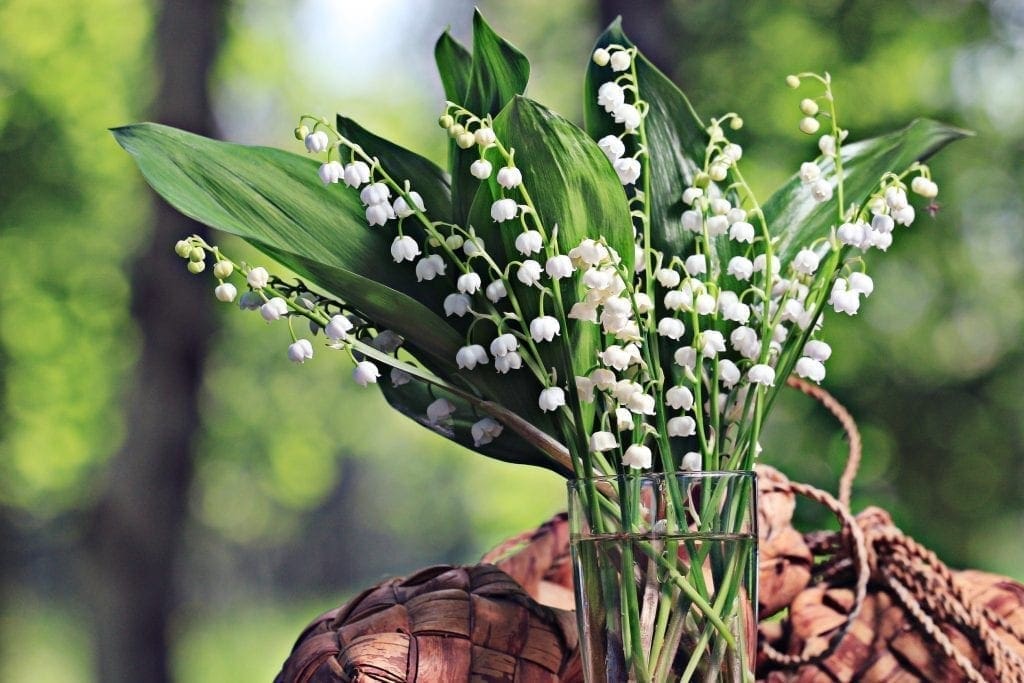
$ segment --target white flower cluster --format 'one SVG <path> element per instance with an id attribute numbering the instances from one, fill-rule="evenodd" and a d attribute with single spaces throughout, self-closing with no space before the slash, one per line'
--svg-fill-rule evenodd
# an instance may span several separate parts
<path id="1" fill-rule="evenodd" d="M 624 126 L 624 133 L 620 135 L 608 135 L 598 140 L 598 145 L 608 158 L 623 185 L 634 185 L 640 177 L 642 169 L 638 156 L 625 156 L 626 148 L 623 138 L 636 133 L 642 122 L 646 105 L 638 100 L 631 102 L 627 101 L 632 93 L 635 97 L 636 89 L 635 77 L 631 68 L 635 57 L 635 49 L 618 46 L 610 46 L 606 48 L 598 48 L 593 54 L 593 62 L 600 67 L 610 67 L 613 72 L 619 74 L 614 80 L 603 83 L 598 89 L 597 104 L 605 110 L 616 123 Z"/>

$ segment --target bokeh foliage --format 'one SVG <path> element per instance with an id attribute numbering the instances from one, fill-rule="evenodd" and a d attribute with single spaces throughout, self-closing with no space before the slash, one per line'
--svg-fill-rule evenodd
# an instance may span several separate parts
<path id="1" fill-rule="evenodd" d="M 865 433 L 866 454 L 854 505 L 880 504 L 894 511 L 898 522 L 950 561 L 1024 577 L 1024 421 L 1022 337 L 1024 330 L 1024 13 L 1014 0 L 701 1 L 654 3 L 669 41 L 650 29 L 660 66 L 675 77 L 704 116 L 736 110 L 748 121 L 742 134 L 754 183 L 764 197 L 813 152 L 813 143 L 796 132 L 798 96 L 781 84 L 786 73 L 807 69 L 832 71 L 846 124 L 857 138 L 877 134 L 923 114 L 973 129 L 979 134 L 946 150 L 934 164 L 943 210 L 899 234 L 892 250 L 870 266 L 878 288 L 856 319 L 828 321 L 827 337 L 836 349 L 826 384 L 852 409 Z M 148 2 L 0 2 L 0 386 L 0 504 L 17 546 L 4 554 L 8 602 L 0 629 L 0 679 L 89 681 L 89 638 L 58 639 L 63 632 L 87 633 L 85 614 L 76 610 L 75 552 L 82 515 L 103 485 L 104 466 L 124 435 L 122 396 L 137 352 L 124 267 L 147 235 L 148 197 L 133 167 L 104 129 L 143 118 L 152 89 L 153 6 Z M 188 540 L 181 566 L 177 677 L 181 680 L 231 680 L 210 660 L 249 657 L 254 641 L 266 655 L 238 680 L 269 677 L 303 622 L 356 587 L 429 561 L 469 561 L 507 533 L 535 524 L 561 504 L 561 484 L 549 474 L 474 458 L 388 410 L 378 395 L 351 385 L 345 358 L 325 351 L 301 368 L 285 361 L 286 333 L 226 306 L 204 384 L 204 417 Z M 239 0 L 232 5 L 226 41 L 212 88 L 223 138 L 288 147 L 296 112 L 344 113 L 400 144 L 442 161 L 446 143 L 434 124 L 442 96 L 431 58 L 433 40 L 449 21 L 457 38 L 467 38 L 471 3 L 417 3 L 417 12 L 402 11 L 399 2 L 371 3 L 375 10 L 345 15 L 352 3 Z M 491 23 L 529 55 L 534 67 L 528 94 L 578 122 L 584 56 L 607 16 L 621 4 L 625 27 L 644 48 L 643 16 L 630 16 L 629 2 L 480 2 Z M 843 441 L 821 410 L 795 396 L 780 406 L 765 442 L 768 458 L 793 476 L 831 489 L 842 465 Z M 356 566 L 348 561 L 353 548 L 374 548 L 371 561 Z M 239 243 L 225 242 L 236 256 L 258 258 Z M 825 522 L 814 510 L 800 508 L 810 525 Z"/>

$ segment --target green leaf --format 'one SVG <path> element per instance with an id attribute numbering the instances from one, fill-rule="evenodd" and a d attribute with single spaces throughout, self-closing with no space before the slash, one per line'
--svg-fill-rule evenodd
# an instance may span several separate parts
<path id="1" fill-rule="evenodd" d="M 383 167 L 399 185 L 408 180 L 412 189 L 418 192 L 423 199 L 427 214 L 434 220 L 451 222 L 451 192 L 445 171 L 428 159 L 393 143 L 370 132 L 351 119 L 338 114 L 337 126 L 340 133 L 363 148 L 366 153 L 379 159 Z M 405 221 L 406 227 L 418 223 L 415 221 Z"/>
<path id="2" fill-rule="evenodd" d="M 515 97 L 495 120 L 495 130 L 505 145 L 515 150 L 515 164 L 523 174 L 523 186 L 529 194 L 542 224 L 550 231 L 557 225 L 559 251 L 564 254 L 587 238 L 603 237 L 619 254 L 627 268 L 632 269 L 634 254 L 631 222 L 625 193 L 619 179 L 602 152 L 583 130 L 541 105 L 525 97 Z M 499 262 L 523 260 L 513 244 L 520 231 L 519 223 L 498 225 L 489 218 L 492 201 L 512 192 L 503 192 L 492 176 L 488 183 L 482 184 L 473 207 L 472 222 L 478 233 L 485 238 L 489 250 L 498 249 L 503 257 Z M 579 370 L 595 363 L 600 338 L 598 326 L 587 323 L 570 324 L 572 363 Z M 537 315 L 538 291 L 521 285 L 513 276 L 514 289 L 528 320 Z M 546 360 L 558 368 L 560 381 L 571 380 L 573 375 L 561 353 L 561 344 L 545 344 Z M 563 282 L 562 293 L 566 308 L 583 298 L 585 291 L 578 275 Z"/>
<path id="3" fill-rule="evenodd" d="M 972 133 L 928 119 L 918 119 L 899 131 L 844 146 L 842 150 L 843 159 L 845 203 L 862 205 L 877 188 L 882 175 L 890 171 L 899 173 L 916 161 L 922 161 L 952 142 Z M 787 183 L 770 197 L 763 207 L 770 231 L 777 239 L 775 250 L 782 263 L 786 263 L 801 249 L 820 237 L 827 236 L 831 227 L 837 224 L 836 199 L 822 204 L 814 201 L 807 186 L 802 184 L 798 175 L 794 175 Z M 824 177 L 832 177 L 835 172 L 833 161 L 827 160 L 819 163 Z"/>
<path id="4" fill-rule="evenodd" d="M 634 60 L 638 89 L 642 100 L 648 102 L 649 110 L 644 120 L 649 155 L 648 168 L 648 197 L 651 219 L 651 247 L 668 255 L 681 255 L 692 252 L 691 244 L 695 235 L 682 230 L 680 218 L 685 207 L 682 202 L 682 191 L 692 184 L 693 177 L 702 164 L 708 139 L 702 122 L 683 93 L 642 54 L 638 53 Z M 623 129 L 597 102 L 598 89 L 603 83 L 613 80 L 615 74 L 607 67 L 599 67 L 591 61 L 587 70 L 585 84 L 584 120 L 587 132 L 596 140 L 610 134 L 619 135 Z M 634 45 L 622 30 L 621 21 L 617 18 L 598 39 L 596 46 L 601 48 L 614 43 L 628 48 Z"/>
<path id="5" fill-rule="evenodd" d="M 526 57 L 517 49 L 494 32 L 477 9 L 474 15 L 473 56 L 467 89 L 464 96 L 455 101 L 479 117 L 496 116 L 513 97 L 524 92 L 529 78 L 530 66 Z M 469 167 L 477 157 L 476 147 L 464 151 L 450 141 L 449 150 L 449 163 L 452 180 L 454 222 L 467 227 L 469 214 L 477 188 L 477 181 L 469 174 Z"/>
<path id="6" fill-rule="evenodd" d="M 494 459 L 517 464 L 526 464 L 545 468 L 567 477 L 572 477 L 572 472 L 563 469 L 510 429 L 505 428 L 496 440 L 488 444 L 475 446 L 470 429 L 474 423 L 487 416 L 475 410 L 467 401 L 451 393 L 415 380 L 396 387 L 389 380 L 383 379 L 378 385 L 385 398 L 393 408 L 425 427 L 460 445 Z M 457 408 L 451 419 L 441 424 L 431 424 L 426 415 L 427 405 L 439 398 L 446 398 Z"/>
<path id="7" fill-rule="evenodd" d="M 448 29 L 436 41 L 434 53 L 435 59 L 447 100 L 461 106 L 465 106 L 465 98 L 468 91 L 472 70 L 472 55 L 468 50 L 451 36 Z"/>
<path id="8" fill-rule="evenodd" d="M 445 290 L 441 283 L 417 283 L 411 266 L 395 264 L 390 258 L 390 234 L 367 227 L 356 191 L 341 185 L 324 186 L 318 181 L 316 161 L 275 149 L 244 146 L 220 142 L 161 125 L 145 123 L 112 130 L 116 139 L 135 159 L 150 185 L 179 211 L 207 225 L 241 237 L 319 287 L 349 303 L 364 316 L 403 335 L 421 360 L 445 374 L 455 373 L 454 357 L 462 338 L 438 313 L 420 302 L 442 301 Z"/>

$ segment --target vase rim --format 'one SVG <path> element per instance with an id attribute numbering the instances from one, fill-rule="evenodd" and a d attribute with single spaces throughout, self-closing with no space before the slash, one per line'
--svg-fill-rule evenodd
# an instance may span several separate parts
<path id="1" fill-rule="evenodd" d="M 622 475 L 608 475 L 585 478 L 572 478 L 567 480 L 567 487 L 572 489 L 586 482 L 595 483 L 616 483 L 623 477 L 630 481 L 662 481 L 670 474 L 678 479 L 726 479 L 730 478 L 741 479 L 756 479 L 757 475 L 756 470 L 732 470 L 677 471 L 672 473 L 658 472 L 649 472 L 633 473 Z"/>

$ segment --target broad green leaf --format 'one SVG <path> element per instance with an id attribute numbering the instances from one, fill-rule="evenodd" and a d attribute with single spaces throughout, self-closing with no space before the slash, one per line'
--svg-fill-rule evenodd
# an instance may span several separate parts
<path id="1" fill-rule="evenodd" d="M 473 409 L 469 403 L 458 396 L 415 380 L 396 387 L 384 378 L 378 385 L 390 405 L 401 413 L 425 427 L 460 445 L 489 457 L 506 462 L 532 465 L 549 469 L 567 478 L 573 474 L 565 470 L 538 451 L 537 447 L 528 443 L 510 429 L 505 428 L 496 440 L 488 444 L 475 446 L 470 429 L 474 423 L 486 416 Z M 437 398 L 446 398 L 457 408 L 451 419 L 441 424 L 430 424 L 426 414 L 427 406 Z"/>
<path id="2" fill-rule="evenodd" d="M 205 224 L 245 239 L 326 291 L 341 298 L 370 319 L 397 331 L 426 356 L 423 361 L 452 372 L 454 355 L 461 337 L 436 313 L 419 301 L 440 302 L 446 292 L 441 283 L 417 283 L 410 264 L 398 265 L 390 257 L 390 236 L 384 230 L 368 228 L 356 190 L 340 185 L 323 186 L 316 175 L 317 161 L 274 149 L 223 143 L 158 124 L 141 124 L 114 129 L 116 140 L 133 156 L 150 185 L 179 211 Z"/>
<path id="3" fill-rule="evenodd" d="M 529 194 L 542 223 L 550 232 L 557 224 L 559 251 L 564 254 L 586 238 L 604 238 L 620 255 L 626 267 L 631 269 L 634 256 L 632 230 L 625 191 L 603 153 L 586 133 L 567 120 L 526 97 L 515 97 L 495 120 L 495 130 L 505 145 L 515 150 L 515 162 L 523 176 L 523 186 Z M 498 225 L 490 219 L 490 205 L 502 196 L 519 196 L 512 191 L 502 191 L 493 178 L 481 186 L 473 206 L 472 221 L 478 234 L 484 236 L 490 249 L 499 249 L 504 262 L 523 259 L 513 245 L 520 230 L 519 223 Z M 573 366 L 581 371 L 594 363 L 600 340 L 598 326 L 587 323 L 570 325 L 569 338 Z M 514 291 L 521 302 L 524 316 L 529 320 L 538 314 L 538 290 L 526 288 L 517 282 L 512 268 Z M 559 381 L 571 381 L 572 371 L 568 368 L 561 343 L 543 345 L 549 364 L 559 368 Z M 566 309 L 583 297 L 584 291 L 578 276 L 565 281 L 561 289 Z"/>
<path id="4" fill-rule="evenodd" d="M 451 194 L 448 178 L 443 170 L 427 158 L 408 150 L 370 132 L 351 119 L 338 114 L 337 125 L 340 133 L 361 146 L 371 156 L 378 158 L 386 172 L 399 184 L 409 181 L 412 190 L 416 191 L 422 196 L 427 213 L 432 219 L 451 222 Z M 408 226 L 416 221 L 406 221 Z"/>
<path id="5" fill-rule="evenodd" d="M 521 52 L 494 32 L 478 10 L 474 13 L 472 63 L 466 92 L 463 97 L 454 100 L 479 117 L 496 116 L 513 97 L 524 92 L 528 81 L 530 69 L 529 62 Z M 469 173 L 469 167 L 477 157 L 477 151 L 475 147 L 463 151 L 450 141 L 449 152 L 449 162 L 452 179 L 453 211 L 455 223 L 466 226 L 477 187 L 477 182 Z"/>
<path id="6" fill-rule="evenodd" d="M 668 255 L 684 255 L 692 252 L 691 245 L 694 236 L 682 229 L 680 217 L 685 207 L 682 202 L 682 191 L 692 184 L 693 176 L 703 163 L 707 139 L 703 124 L 683 93 L 640 52 L 634 61 L 640 98 L 650 106 L 644 122 L 649 160 L 646 189 L 651 213 L 651 247 Z M 585 84 L 584 120 L 587 131 L 595 140 L 610 134 L 620 135 L 624 129 L 597 103 L 597 91 L 602 84 L 613 80 L 615 75 L 609 67 L 599 67 L 591 61 L 587 70 Z M 603 47 L 612 43 L 631 48 L 633 44 L 622 30 L 621 21 L 617 18 L 598 39 L 596 46 Z"/>
<path id="7" fill-rule="evenodd" d="M 434 51 L 435 59 L 447 100 L 461 106 L 465 106 L 465 98 L 468 91 L 472 69 L 472 55 L 468 50 L 451 36 L 449 31 L 445 30 L 436 42 Z"/>
<path id="8" fill-rule="evenodd" d="M 926 119 L 918 119 L 899 131 L 844 146 L 842 151 L 844 178 L 844 202 L 848 207 L 851 203 L 863 204 L 877 187 L 883 174 L 890 171 L 900 173 L 916 161 L 924 160 L 951 142 L 971 134 L 967 131 Z M 795 174 L 784 186 L 772 195 L 763 207 L 770 231 L 777 238 L 776 253 L 783 263 L 787 263 L 798 251 L 820 237 L 828 235 L 831 227 L 837 224 L 836 198 L 823 204 L 814 201 L 807 186 L 803 185 Z M 824 177 L 831 178 L 835 173 L 834 163 L 830 160 L 819 163 Z"/>

